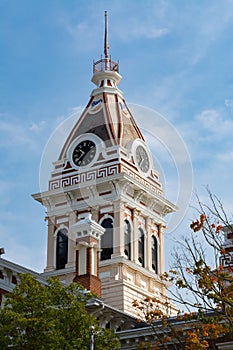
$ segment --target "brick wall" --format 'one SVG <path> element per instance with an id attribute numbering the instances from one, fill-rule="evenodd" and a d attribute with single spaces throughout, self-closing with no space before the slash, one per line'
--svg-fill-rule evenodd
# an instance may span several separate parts
<path id="1" fill-rule="evenodd" d="M 99 297 L 101 297 L 101 283 L 100 279 L 96 276 L 88 274 L 86 274 L 84 275 L 76 276 L 73 281 L 77 283 L 79 283 L 85 288 L 95 294 Z"/>

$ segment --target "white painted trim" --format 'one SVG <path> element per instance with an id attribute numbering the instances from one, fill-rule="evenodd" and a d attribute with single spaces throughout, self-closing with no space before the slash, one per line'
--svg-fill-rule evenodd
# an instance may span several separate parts
<path id="1" fill-rule="evenodd" d="M 101 225 L 104 220 L 107 219 L 111 219 L 113 223 L 112 234 L 113 248 L 112 246 L 114 252 L 114 218 L 110 215 L 106 213 L 99 221 L 99 225 Z M 102 247 L 102 243 L 101 245 L 102 238 L 100 241 L 100 247 Z M 105 235 L 103 233 L 103 236 L 101 238 Z M 101 262 L 101 257 L 100 260 Z"/>
<path id="2" fill-rule="evenodd" d="M 135 163 L 140 174 L 141 175 L 145 177 L 147 177 L 149 176 L 153 166 L 153 159 L 150 151 L 147 145 L 144 141 L 140 139 L 137 139 L 133 141 L 132 148 L 132 152 L 134 160 Z M 147 172 L 146 173 L 142 171 L 137 161 L 136 156 L 136 151 L 138 147 L 139 146 L 143 147 L 143 148 L 146 152 L 148 156 L 149 162 L 149 168 Z"/>
<path id="3" fill-rule="evenodd" d="M 109 215 L 110 214 L 105 213 L 103 217 L 99 220 L 99 225 L 101 225 L 104 220 L 109 218 L 112 219 L 113 223 L 113 228 L 114 226 L 114 220 L 113 216 Z"/>
<path id="4" fill-rule="evenodd" d="M 66 229 L 67 231 L 67 236 L 69 240 L 69 228 L 63 224 L 61 224 L 56 230 L 53 236 L 54 236 L 54 249 L 53 262 L 53 266 L 56 271 L 56 255 L 57 239 L 57 235 L 59 231 Z M 69 248 L 69 243 L 68 246 Z"/>
<path id="5" fill-rule="evenodd" d="M 146 243 L 147 239 L 147 235 L 145 227 L 143 228 L 142 229 L 142 225 L 139 225 L 137 229 L 137 236 L 138 238 L 137 243 L 138 243 L 139 240 L 139 230 L 142 230 L 143 231 L 144 239 L 144 265 L 143 267 L 141 263 L 140 263 L 138 259 L 137 258 L 137 263 L 144 268 L 146 268 L 147 264 L 147 254 L 146 256 L 147 251 L 146 247 L 147 245 Z M 139 256 L 139 248 L 138 244 L 137 245 L 138 254 Z"/>
<path id="6" fill-rule="evenodd" d="M 160 274 L 161 266 L 161 261 L 160 246 L 160 240 L 158 236 L 158 235 L 153 233 L 151 236 L 151 241 L 153 236 L 156 239 L 157 243 L 157 262 L 158 274 L 157 272 L 158 276 Z M 153 272 L 155 273 L 155 272 L 152 268 L 152 266 L 150 266 Z M 152 245 L 151 248 L 151 253 L 149 254 L 152 254 Z"/>
<path id="7" fill-rule="evenodd" d="M 74 169 L 81 169 L 86 171 L 90 166 L 96 162 L 98 158 L 100 153 L 106 153 L 106 148 L 104 143 L 102 139 L 100 139 L 97 135 L 90 133 L 86 133 L 77 137 L 71 144 L 67 152 L 67 157 L 69 160 L 71 164 Z M 91 162 L 88 165 L 84 166 L 78 166 L 73 162 L 72 158 L 72 154 L 75 148 L 80 142 L 81 142 L 87 140 L 93 141 L 96 147 L 96 152 L 94 157 Z"/>
<path id="8" fill-rule="evenodd" d="M 101 209 L 100 208 L 100 212 L 101 214 L 105 214 L 109 212 L 114 210 L 113 206 L 112 205 Z"/>
<path id="9" fill-rule="evenodd" d="M 67 223 L 68 219 L 69 218 L 59 218 L 61 219 L 57 219 L 57 224 L 62 224 Z"/>
<path id="10" fill-rule="evenodd" d="M 127 221 L 129 222 L 130 228 L 130 247 L 131 259 L 128 259 L 132 261 L 133 261 L 134 257 L 133 246 L 134 237 L 133 226 L 133 222 L 130 216 L 128 214 L 127 217 L 124 218 L 124 222 Z M 124 243 L 124 248 L 125 246 L 125 241 Z"/>

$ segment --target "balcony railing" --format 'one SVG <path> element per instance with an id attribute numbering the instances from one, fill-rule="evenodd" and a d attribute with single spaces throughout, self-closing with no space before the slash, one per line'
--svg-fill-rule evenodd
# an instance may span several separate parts
<path id="1" fill-rule="evenodd" d="M 99 72 L 106 71 L 112 71 L 119 72 L 119 62 L 112 61 L 111 58 L 101 58 L 100 60 L 93 63 L 93 73 L 95 74 Z"/>

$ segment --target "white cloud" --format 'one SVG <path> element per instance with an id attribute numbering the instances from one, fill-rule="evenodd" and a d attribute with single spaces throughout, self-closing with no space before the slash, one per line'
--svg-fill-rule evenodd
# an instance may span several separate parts
<path id="1" fill-rule="evenodd" d="M 229 135 L 232 135 L 233 131 L 233 120 L 227 119 L 226 119 L 216 110 L 204 110 L 199 114 L 195 118 L 199 125 L 198 126 L 199 131 L 201 132 L 203 128 L 209 131 L 211 134 L 216 135 L 222 137 Z"/>
<path id="2" fill-rule="evenodd" d="M 140 12 L 138 12 L 138 6 L 133 3 L 129 3 L 125 6 L 125 10 L 127 13 L 127 20 L 125 20 L 126 16 L 122 16 L 122 6 L 117 3 L 111 5 L 111 10 L 109 13 L 109 29 L 110 43 L 114 32 L 115 37 L 123 41 L 133 41 L 138 38 L 142 38 L 155 39 L 159 37 L 167 35 L 169 29 L 167 25 L 160 24 L 158 21 L 160 15 L 164 8 L 164 3 L 163 1 L 155 7 L 151 5 L 151 10 L 146 6 L 141 7 Z M 85 19 L 80 20 L 75 20 L 74 17 L 67 13 L 60 16 L 59 20 L 65 31 L 79 44 L 76 48 L 78 50 L 86 51 L 98 46 L 104 33 L 104 19 L 99 16 L 101 12 L 90 10 Z"/>
<path id="3" fill-rule="evenodd" d="M 34 148 L 38 143 L 38 138 L 44 130 L 46 123 L 45 121 L 40 121 L 37 123 L 33 123 L 29 126 L 24 124 L 16 118 L 14 121 L 12 117 L 10 121 L 6 120 L 0 120 L 0 133 L 1 137 L 0 144 L 3 147 L 8 147 L 9 149 L 16 146 L 22 146 L 26 145 L 30 147 L 30 148 Z M 37 137 L 34 136 L 37 135 Z"/>
<path id="4" fill-rule="evenodd" d="M 138 15 L 134 14 L 128 16 L 127 21 L 124 20 L 119 23 L 119 19 L 117 22 L 118 24 L 113 23 L 112 30 L 115 34 L 114 35 L 122 41 L 126 42 L 133 41 L 135 42 L 136 39 L 156 39 L 167 35 L 170 31 L 169 26 L 165 23 L 158 23 L 162 21 L 158 21 L 157 18 L 159 17 L 154 15 L 153 10 L 149 12 L 143 11 Z"/>
<path id="5" fill-rule="evenodd" d="M 233 151 L 228 152 L 222 153 L 217 154 L 217 159 L 224 162 L 229 163 L 227 162 L 231 163 L 230 162 L 232 163 L 233 159 Z"/>
<path id="6" fill-rule="evenodd" d="M 82 35 L 88 30 L 89 26 L 87 23 L 88 22 L 81 22 L 77 24 L 72 25 L 72 24 L 67 21 L 65 22 L 64 23 L 66 28 L 69 33 L 73 36 L 77 36 Z"/>
<path id="7" fill-rule="evenodd" d="M 68 34 L 71 39 L 72 49 L 79 52 L 87 52 L 99 46 L 100 40 L 103 34 L 103 28 L 100 27 L 99 21 L 95 18 L 96 14 L 94 16 L 90 15 L 83 20 L 77 19 L 76 21 L 71 14 L 66 13 L 62 13 L 58 20 L 60 24 L 64 31 Z"/>
<path id="8" fill-rule="evenodd" d="M 160 28 L 156 25 L 152 23 L 144 23 L 133 21 L 130 25 L 130 31 L 128 30 L 127 34 L 122 37 L 126 40 L 132 39 L 135 40 L 135 38 L 142 38 L 155 39 L 166 35 L 169 31 L 169 29 L 165 27 L 164 28 Z"/>
<path id="9" fill-rule="evenodd" d="M 1 139 L 1 143 L 6 146 L 8 146 L 18 144 L 27 144 L 31 142 L 31 141 L 28 134 L 26 129 L 21 125 L 17 124 L 17 122 L 14 122 L 0 121 L 0 132 L 2 135 Z"/>
<path id="10" fill-rule="evenodd" d="M 40 133 L 44 128 L 46 124 L 46 122 L 45 121 L 41 121 L 37 123 L 32 123 L 30 127 L 29 126 L 29 130 L 34 131 L 32 132 Z"/>
<path id="11" fill-rule="evenodd" d="M 211 174 L 218 174 L 220 165 L 224 166 L 225 162 L 230 162 L 232 155 L 233 144 L 232 142 L 233 124 L 233 120 L 226 116 L 226 110 L 220 107 L 218 110 L 214 109 L 207 109 L 203 110 L 198 114 L 193 117 L 192 115 L 184 122 L 179 123 L 177 127 L 181 133 L 187 145 L 190 152 L 191 158 L 194 163 L 194 167 L 202 165 L 202 173 L 204 172 L 204 168 L 207 168 L 207 172 L 205 176 L 207 180 L 211 164 L 217 167 Z M 206 179 L 203 183 L 206 183 Z"/>
<path id="12" fill-rule="evenodd" d="M 233 99 L 226 99 L 225 102 L 225 106 L 230 108 L 231 112 L 233 112 Z"/>
<path id="13" fill-rule="evenodd" d="M 190 8 L 190 13 L 187 13 L 186 16 L 190 22 L 188 26 L 193 29 L 191 39 L 188 35 L 189 42 L 188 44 L 190 48 L 190 57 L 191 63 L 195 65 L 207 54 L 208 50 L 214 46 L 220 40 L 221 36 L 223 36 L 226 29 L 231 24 L 233 16 L 232 7 L 232 1 L 224 1 L 220 3 L 218 1 L 214 1 L 206 3 L 207 6 L 203 5 L 201 11 L 198 3 L 193 7 Z M 191 11 L 193 11 L 193 15 L 191 15 Z"/>

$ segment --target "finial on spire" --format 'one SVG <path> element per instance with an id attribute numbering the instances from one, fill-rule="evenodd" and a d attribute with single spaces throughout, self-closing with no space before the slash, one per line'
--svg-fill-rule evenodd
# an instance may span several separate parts
<path id="1" fill-rule="evenodd" d="M 116 62 L 112 61 L 111 56 L 109 56 L 108 49 L 109 51 L 108 38 L 108 15 L 106 10 L 105 13 L 105 27 L 104 46 L 104 58 L 102 58 L 102 54 L 100 60 L 93 62 L 93 71 L 94 75 L 100 72 L 102 72 L 113 71 L 118 73 L 119 71 L 119 62 Z"/>
<path id="2" fill-rule="evenodd" d="M 109 44 L 108 46 L 108 15 L 106 10 L 105 13 L 105 30 L 104 45 L 104 53 L 106 60 L 109 56 L 108 55 Z"/>

